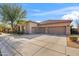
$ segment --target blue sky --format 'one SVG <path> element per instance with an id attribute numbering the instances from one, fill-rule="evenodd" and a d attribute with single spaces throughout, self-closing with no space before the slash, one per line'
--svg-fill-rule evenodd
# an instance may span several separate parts
<path id="1" fill-rule="evenodd" d="M 67 19 L 71 19 L 75 22 L 72 22 L 76 25 L 75 23 L 77 19 L 78 21 L 79 17 L 79 3 L 23 3 L 19 4 L 21 5 L 23 9 L 27 11 L 26 20 L 30 20 L 40 22 L 38 21 L 52 20 L 58 20 Z"/>
<path id="2" fill-rule="evenodd" d="M 51 19 L 54 20 L 58 19 L 62 19 L 63 16 L 66 15 L 70 14 L 74 12 L 78 12 L 79 10 L 79 4 L 77 3 L 26 3 L 24 4 L 25 3 L 21 4 L 24 10 L 25 9 L 27 12 L 27 18 L 28 20 L 39 21 Z"/>

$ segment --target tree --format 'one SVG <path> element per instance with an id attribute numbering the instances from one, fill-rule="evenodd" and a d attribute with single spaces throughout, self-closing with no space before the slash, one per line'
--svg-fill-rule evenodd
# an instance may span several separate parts
<path id="1" fill-rule="evenodd" d="M 13 30 L 15 22 L 17 21 L 15 20 L 19 20 L 25 18 L 26 14 L 26 11 L 22 9 L 23 8 L 19 5 L 15 4 L 0 4 L 0 14 L 2 18 L 2 21 L 5 22 L 9 23 L 11 25 L 12 29 Z"/>
<path id="2" fill-rule="evenodd" d="M 17 20 L 16 23 L 19 24 L 25 24 L 29 21 L 23 20 Z"/>

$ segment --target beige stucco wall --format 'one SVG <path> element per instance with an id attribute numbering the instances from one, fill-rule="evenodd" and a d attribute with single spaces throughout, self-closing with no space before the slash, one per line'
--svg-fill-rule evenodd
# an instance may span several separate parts
<path id="1" fill-rule="evenodd" d="M 32 33 L 32 27 L 37 27 L 37 23 L 30 22 L 29 21 L 28 26 L 27 28 L 29 33 Z"/>
<path id="2" fill-rule="evenodd" d="M 24 32 L 27 33 L 28 29 L 28 23 L 24 25 Z"/>

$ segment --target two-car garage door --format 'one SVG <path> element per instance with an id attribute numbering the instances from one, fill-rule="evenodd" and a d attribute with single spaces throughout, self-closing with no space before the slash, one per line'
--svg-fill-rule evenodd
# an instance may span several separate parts
<path id="1" fill-rule="evenodd" d="M 66 33 L 66 27 L 50 27 L 49 29 L 48 27 L 48 32 L 49 34 L 60 35 L 65 35 Z"/>

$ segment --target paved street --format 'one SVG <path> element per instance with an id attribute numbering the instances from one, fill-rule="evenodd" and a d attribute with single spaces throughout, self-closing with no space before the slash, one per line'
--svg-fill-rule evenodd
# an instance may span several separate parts
<path id="1" fill-rule="evenodd" d="M 71 55 L 69 56 L 75 55 L 73 56 L 78 55 L 79 57 L 79 49 L 78 49 L 67 47 L 67 43 L 66 38 L 65 36 L 57 36 L 51 35 L 39 34 L 35 34 L 31 35 L 33 34 L 29 35 L 17 35 L 8 34 L 4 35 L 1 35 L 0 38 L 0 49 L 3 56 L 62 56 Z"/>

